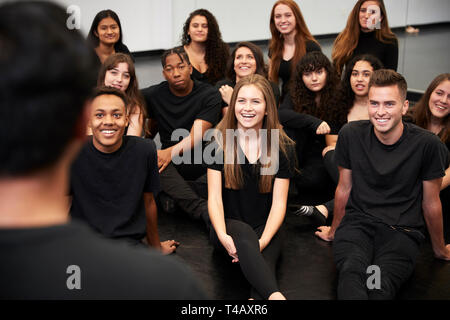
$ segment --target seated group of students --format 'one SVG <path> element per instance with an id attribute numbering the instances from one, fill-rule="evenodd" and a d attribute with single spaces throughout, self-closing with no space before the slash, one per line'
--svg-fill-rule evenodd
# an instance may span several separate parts
<path id="1" fill-rule="evenodd" d="M 316 207 L 301 207 L 296 213 L 312 216 L 319 227 L 318 236 L 327 241 L 334 240 L 334 252 L 339 275 L 338 298 L 392 298 L 412 272 L 419 245 L 424 236 L 424 216 L 436 257 L 450 260 L 450 246 L 445 246 L 442 223 L 442 210 L 439 198 L 448 188 L 448 152 L 450 76 L 444 73 L 434 80 L 413 110 L 408 110 L 405 79 L 393 70 L 383 69 L 382 63 L 370 54 L 358 55 L 346 63 L 342 78 L 318 45 L 304 53 L 293 68 L 292 78 L 284 83 L 281 95 L 277 83 L 269 82 L 261 48 L 249 42 L 238 43 L 227 63 L 227 79 L 210 84 L 215 76 L 215 64 L 207 64 L 207 72 L 199 72 L 190 60 L 195 60 L 195 37 L 189 26 L 202 28 L 201 17 L 207 22 L 208 34 L 215 19 L 205 10 L 194 11 L 187 23 L 187 45 L 164 51 L 161 60 L 165 81 L 140 91 L 131 55 L 124 53 L 114 53 L 105 58 L 98 74 L 97 87 L 87 110 L 89 138 L 71 165 L 70 173 L 71 217 L 85 221 L 105 237 L 125 240 L 138 247 L 143 245 L 142 239 L 164 253 L 172 253 L 178 244 L 175 240 L 160 242 L 157 229 L 157 207 L 155 197 L 161 190 L 192 218 L 204 221 L 212 244 L 230 256 L 233 263 L 238 262 L 252 289 L 250 297 L 256 299 L 284 299 L 275 277 L 276 264 L 282 249 L 280 230 L 287 210 L 290 180 L 299 190 L 323 190 L 325 185 L 335 192 L 337 199 Z M 377 264 L 387 276 L 383 277 L 381 290 L 365 289 L 367 265 Z M 160 297 L 156 291 L 150 296 L 164 298 L 202 297 L 181 292 L 172 297 L 168 286 Z M 120 256 L 130 258 L 134 267 L 140 260 L 131 258 L 124 247 L 119 247 L 121 251 L 116 258 L 109 257 L 111 264 L 118 263 Z M 278 1 L 274 6 L 272 16 L 282 5 L 297 11 L 289 1 Z M 180 282 L 195 292 L 200 291 L 195 283 L 185 280 Z M 159 132 L 162 148 L 157 150 L 152 139 Z M 401 119 L 411 111 L 411 120 L 426 130 Z M 273 72 L 276 55 L 273 48 L 269 73 Z M 331 227 L 324 226 L 328 215 L 334 212 Z M 87 294 L 102 296 L 104 290 Z M 204 139 L 206 132 L 211 132 L 212 139 Z M 99 248 L 113 250 L 103 243 Z M 161 260 L 160 264 L 166 266 L 169 260 Z M 207 160 L 208 150 L 213 161 Z M 106 280 L 100 277 L 96 285 Z"/>

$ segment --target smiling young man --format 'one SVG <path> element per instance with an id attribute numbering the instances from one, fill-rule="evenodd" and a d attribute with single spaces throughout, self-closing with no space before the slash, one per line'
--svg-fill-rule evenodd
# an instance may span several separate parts
<path id="1" fill-rule="evenodd" d="M 92 131 L 92 137 L 83 148 L 72 166 L 71 175 L 71 193 L 72 197 L 71 216 L 85 221 L 92 227 L 106 237 L 125 240 L 132 244 L 140 244 L 145 236 L 149 245 L 167 254 L 175 250 L 177 243 L 173 240 L 160 243 L 157 228 L 157 210 L 154 196 L 159 190 L 159 179 L 156 155 L 156 147 L 153 141 L 132 136 L 124 136 L 128 120 L 126 108 L 128 102 L 124 93 L 114 88 L 100 87 L 94 92 L 89 119 L 88 126 Z"/>
<path id="2" fill-rule="evenodd" d="M 338 299 L 393 299 L 401 286 L 412 274 L 420 245 L 424 238 L 425 225 L 427 227 L 436 258 L 450 261 L 450 245 L 445 245 L 443 234 L 442 209 L 439 194 L 441 182 L 449 162 L 447 150 L 438 137 L 426 130 L 402 121 L 402 117 L 408 109 L 408 102 L 406 98 L 407 85 L 405 79 L 393 70 L 380 69 L 373 73 L 369 85 L 369 121 L 356 121 L 348 123 L 340 131 L 335 154 L 339 166 L 340 176 L 335 198 L 334 218 L 331 227 L 320 227 L 316 235 L 327 241 L 335 240 L 333 246 L 335 260 L 339 275 L 338 292 Z M 380 288 L 370 289 L 366 286 L 369 266 L 378 266 L 380 271 Z"/>
<path id="3" fill-rule="evenodd" d="M 204 220 L 209 227 L 209 220 L 206 200 L 200 196 L 192 186 L 193 181 L 197 181 L 200 187 L 206 183 L 206 169 L 203 165 L 202 152 L 202 142 L 203 134 L 217 123 L 221 110 L 221 94 L 210 85 L 191 79 L 192 68 L 188 56 L 181 46 L 164 52 L 161 59 L 165 81 L 159 84 L 142 90 L 148 109 L 148 114 L 153 123 L 156 122 L 162 146 L 161 150 L 158 150 L 158 165 L 160 174 L 161 190 L 171 197 L 180 208 L 188 213 L 191 218 Z M 189 159 L 181 163 L 173 163 L 172 158 L 178 155 L 183 155 L 183 159 Z M 178 139 L 178 133 L 187 135 L 174 141 L 171 135 L 175 134 Z M 196 158 L 194 148 L 198 148 L 200 159 Z M 206 198 L 206 186 L 203 194 Z M 204 182 L 200 183 L 199 179 Z"/>

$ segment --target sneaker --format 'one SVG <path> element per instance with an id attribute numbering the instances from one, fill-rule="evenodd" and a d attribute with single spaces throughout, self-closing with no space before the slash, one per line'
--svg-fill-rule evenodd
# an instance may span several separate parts
<path id="1" fill-rule="evenodd" d="M 315 226 L 322 226 L 326 224 L 326 222 L 327 218 L 314 206 L 301 206 L 298 210 L 294 211 L 294 214 L 298 216 L 305 216 L 310 217 L 313 222 Z"/>

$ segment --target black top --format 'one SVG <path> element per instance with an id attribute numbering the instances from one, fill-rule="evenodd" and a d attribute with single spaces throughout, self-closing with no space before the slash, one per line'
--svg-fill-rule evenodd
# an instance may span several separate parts
<path id="1" fill-rule="evenodd" d="M 124 237 L 136 239 L 142 239 L 146 233 L 146 218 L 143 197 L 143 192 L 159 193 L 159 179 L 156 148 L 155 144 L 152 140 L 131 136 L 124 136 L 122 146 L 114 153 L 102 153 L 94 147 L 91 138 L 82 149 L 78 157 L 72 166 L 70 183 L 72 199 L 71 216 L 85 221 L 96 230 L 108 237 L 117 238 Z"/>
<path id="2" fill-rule="evenodd" d="M 358 42 L 358 44 L 354 51 L 352 56 L 349 61 L 354 57 L 361 54 L 369 54 L 373 55 L 379 59 L 383 64 L 384 68 L 389 69 L 397 70 L 398 62 L 398 43 L 397 38 L 394 43 L 384 43 L 377 40 L 376 36 L 376 32 L 360 32 L 360 36 Z"/>
<path id="3" fill-rule="evenodd" d="M 273 93 L 275 98 L 276 106 L 279 106 L 280 95 L 280 91 L 278 85 L 275 83 L 271 81 L 269 81 L 272 88 Z M 227 79 L 223 79 L 219 81 L 218 81 L 215 86 L 217 90 L 218 89 L 223 85 L 227 85 L 233 88 L 235 87 L 236 83 L 237 82 Z M 222 100 L 222 108 L 226 107 L 228 106 L 226 102 Z"/>
<path id="4" fill-rule="evenodd" d="M 224 167 L 223 162 L 210 164 L 208 168 L 222 172 L 222 196 L 225 218 L 239 220 L 247 223 L 254 228 L 266 224 L 272 205 L 272 192 L 268 193 L 260 193 L 259 188 L 259 179 L 261 172 L 261 164 L 258 162 L 251 165 L 239 146 L 238 150 L 244 158 L 244 162 L 241 166 L 243 174 L 243 179 L 244 185 L 242 189 L 236 190 L 225 188 L 225 182 L 223 173 Z M 289 161 L 283 153 L 280 151 L 278 152 L 279 162 L 278 170 L 275 175 L 275 178 L 288 179 L 293 176 L 293 161 Z M 221 154 L 220 159 L 223 159 L 223 150 L 220 150 Z M 216 143 L 215 148 L 218 148 Z"/>
<path id="5" fill-rule="evenodd" d="M 115 46 L 115 52 L 118 53 L 124 53 L 129 55 L 133 61 L 134 63 L 135 61 L 135 60 L 132 54 L 129 50 L 127 46 L 124 44 L 117 43 Z M 99 57 L 98 56 L 95 51 L 95 55 L 97 56 L 97 62 L 96 69 L 97 67 L 97 72 L 99 72 L 102 64 Z"/>
<path id="6" fill-rule="evenodd" d="M 196 69 L 197 68 L 192 67 L 192 71 L 191 78 L 193 80 L 195 80 L 206 83 L 209 83 L 209 80 L 206 74 L 207 72 L 202 73 Z"/>
<path id="7" fill-rule="evenodd" d="M 411 123 L 404 123 L 404 130 L 400 139 L 394 145 L 386 145 L 380 142 L 375 134 L 373 125 L 367 120 L 349 122 L 340 131 L 335 153 L 335 158 L 338 165 L 352 170 L 352 190 L 346 208 L 346 214 L 364 214 L 389 225 L 421 229 L 425 226 L 422 213 L 423 181 L 443 177 L 449 162 L 448 152 L 445 146 L 436 135 Z"/>
<path id="8" fill-rule="evenodd" d="M 178 141 L 171 141 L 172 132 L 177 129 L 183 129 L 189 133 L 195 120 L 199 119 L 209 122 L 214 126 L 218 121 L 221 113 L 221 105 L 222 99 L 220 93 L 211 85 L 194 80 L 194 85 L 192 90 L 188 95 L 181 97 L 175 95 L 171 92 L 167 80 L 156 85 L 141 90 L 146 102 L 149 118 L 156 119 L 163 149 L 167 148 L 176 144 L 182 140 L 182 136 Z"/>
<path id="9" fill-rule="evenodd" d="M 0 229 L 0 250 L 1 254 L 0 275 L 0 299 L 168 299 L 205 299 L 205 295 L 189 270 L 173 258 L 164 256 L 152 249 L 132 247 L 120 241 L 107 240 L 89 230 L 84 224 L 74 221 L 67 224 L 48 227 L 20 229 Z M 79 274 L 80 289 L 69 290 L 77 283 L 76 278 Z M 69 266 L 79 266 L 78 271 L 72 270 Z"/>
<path id="10" fill-rule="evenodd" d="M 287 60 L 281 59 L 281 60 L 278 73 L 279 78 L 282 80 L 282 90 L 281 95 L 283 100 L 284 98 L 287 94 L 289 89 L 288 87 L 291 76 L 291 60 L 293 59 Z M 306 42 L 306 53 L 316 51 L 320 51 L 321 53 L 321 47 L 315 42 L 311 40 L 310 40 Z M 270 58 L 270 53 L 269 56 Z"/>
<path id="11" fill-rule="evenodd" d="M 299 166 L 303 167 L 311 163 L 315 163 L 318 161 L 322 162 L 322 151 L 326 146 L 325 135 L 317 135 L 316 133 L 317 127 L 324 121 L 316 117 L 305 113 L 300 113 L 295 111 L 290 94 L 288 94 L 281 105 L 278 111 L 280 122 L 285 128 L 286 132 L 290 132 L 291 138 L 295 140 L 296 144 L 297 154 L 299 162 Z M 328 123 L 331 130 L 329 134 L 332 135 L 337 135 L 344 123 Z"/>

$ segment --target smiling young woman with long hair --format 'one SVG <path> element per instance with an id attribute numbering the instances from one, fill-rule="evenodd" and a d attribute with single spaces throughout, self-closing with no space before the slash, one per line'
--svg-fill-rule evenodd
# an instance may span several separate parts
<path id="1" fill-rule="evenodd" d="M 113 11 L 108 9 L 98 12 L 94 18 L 89 31 L 87 39 L 88 43 L 94 48 L 99 60 L 98 68 L 100 68 L 101 64 L 111 55 L 119 52 L 128 54 L 132 56 L 127 46 L 123 42 L 123 37 L 121 24 L 118 15 Z"/>
<path id="2" fill-rule="evenodd" d="M 129 55 L 122 53 L 117 53 L 108 57 L 103 64 L 99 72 L 97 84 L 99 86 L 113 87 L 120 90 L 125 93 L 130 103 L 127 109 L 129 124 L 127 128 L 127 135 L 141 136 L 149 134 L 148 130 L 145 125 L 145 120 L 147 117 L 147 113 L 144 99 L 140 91 L 133 61 Z"/>
<path id="3" fill-rule="evenodd" d="M 258 74 L 267 78 L 267 68 L 264 59 L 263 53 L 260 47 L 250 42 L 238 42 L 232 52 L 227 67 L 226 78 L 216 83 L 216 87 L 222 95 L 223 102 L 222 105 L 222 112 L 224 115 L 227 111 L 235 85 L 240 80 L 245 77 L 254 74 Z M 280 93 L 278 85 L 274 82 L 270 82 L 275 98 L 277 107 L 279 105 Z"/>
<path id="4" fill-rule="evenodd" d="M 316 51 L 321 51 L 320 46 L 310 32 L 306 24 L 299 7 L 295 1 L 291 0 L 279 0 L 273 5 L 270 17 L 270 29 L 272 36 L 269 46 L 269 80 L 278 84 L 282 79 L 282 101 L 289 89 L 288 83 L 297 64 L 300 60 L 307 52 Z"/>
<path id="5" fill-rule="evenodd" d="M 184 24 L 181 42 L 189 58 L 193 67 L 192 78 L 198 80 L 209 83 L 214 85 L 219 80 L 224 78 L 227 63 L 229 56 L 229 50 L 228 46 L 222 39 L 221 33 L 216 19 L 212 13 L 205 9 L 198 9 L 191 13 Z"/>
<path id="6" fill-rule="evenodd" d="M 286 299 L 278 287 L 275 274 L 276 264 L 281 252 L 282 243 L 280 230 L 286 210 L 289 185 L 289 179 L 292 175 L 289 151 L 293 143 L 284 132 L 278 120 L 276 104 L 270 84 L 264 77 L 254 74 L 239 81 L 234 89 L 229 110 L 216 129 L 216 155 L 223 154 L 222 161 L 209 165 L 207 174 L 208 182 L 208 206 L 210 219 L 214 229 L 210 234 L 211 241 L 216 248 L 224 250 L 231 258 L 233 263 L 239 262 L 242 271 L 252 288 L 250 296 L 255 299 Z M 262 130 L 266 130 L 267 141 L 263 141 Z M 271 167 L 279 169 L 272 172 L 263 171 Z M 244 162 L 239 161 L 239 154 L 246 156 Z M 278 133 L 276 140 L 272 140 L 274 131 Z M 267 146 L 264 153 L 263 143 Z"/>
<path id="7" fill-rule="evenodd" d="M 348 18 L 345 29 L 339 34 L 335 40 L 332 51 L 332 60 L 338 74 L 342 74 L 344 67 L 354 56 L 362 54 L 371 54 L 378 58 L 383 64 L 386 69 L 390 69 L 397 70 L 398 62 L 398 39 L 389 27 L 386 9 L 383 0 L 359 0 L 355 5 Z"/>

